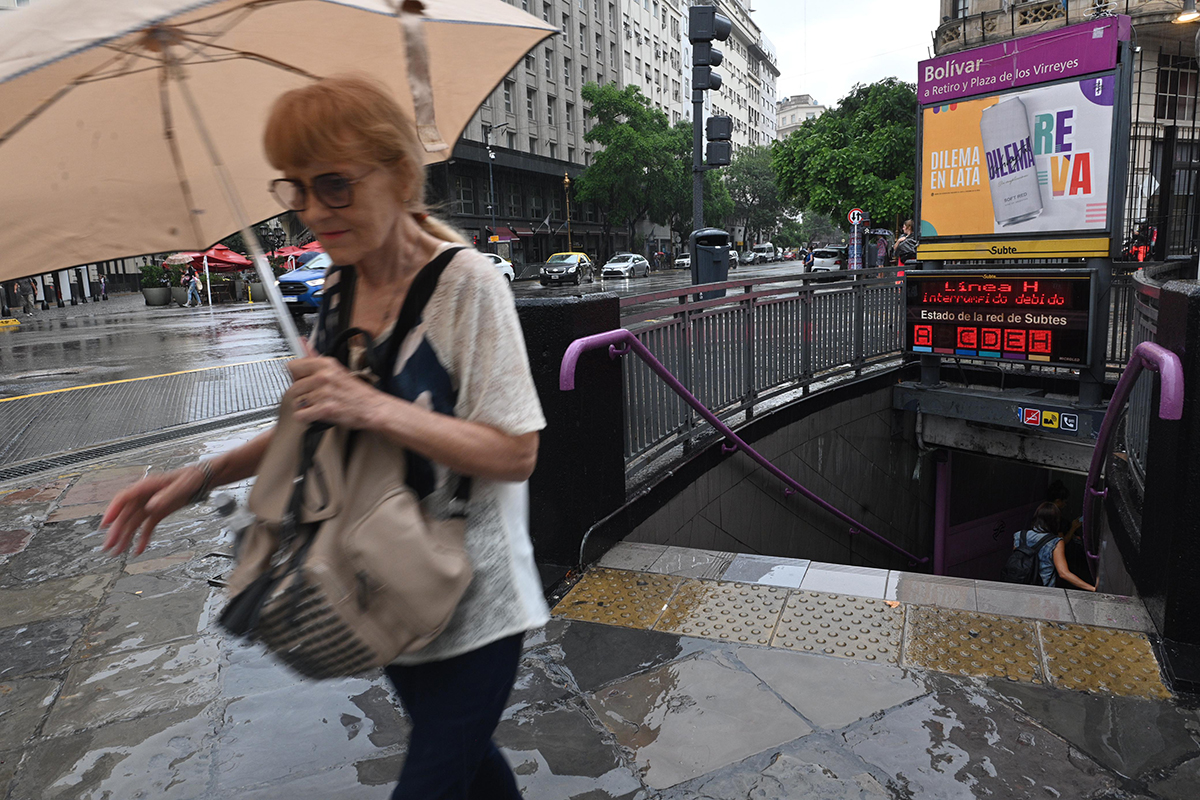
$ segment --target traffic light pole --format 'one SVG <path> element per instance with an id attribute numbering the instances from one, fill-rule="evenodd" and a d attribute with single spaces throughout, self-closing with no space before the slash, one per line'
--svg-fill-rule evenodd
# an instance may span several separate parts
<path id="1" fill-rule="evenodd" d="M 703 183 L 705 168 L 704 159 L 703 90 L 693 89 L 693 223 L 692 230 L 700 230 L 704 228 L 703 192 Z M 691 259 L 696 263 L 697 253 L 691 252 Z"/>

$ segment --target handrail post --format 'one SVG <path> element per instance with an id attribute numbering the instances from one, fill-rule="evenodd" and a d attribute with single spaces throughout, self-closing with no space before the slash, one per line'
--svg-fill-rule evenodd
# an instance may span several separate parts
<path id="1" fill-rule="evenodd" d="M 694 391 L 693 377 L 695 373 L 693 368 L 694 346 L 692 328 L 691 313 L 687 306 L 687 295 L 681 297 L 681 304 L 685 305 L 681 313 L 682 330 L 681 335 L 682 352 L 680 353 L 679 364 L 683 372 L 680 378 L 682 384 L 690 391 Z M 692 433 L 695 426 L 693 409 L 685 404 L 684 410 L 683 433 L 683 448 L 685 453 L 691 452 L 692 444 Z"/>
<path id="2" fill-rule="evenodd" d="M 749 285 L 744 288 L 744 293 L 751 296 L 741 303 L 745 317 L 743 329 L 745 338 L 744 351 L 745 368 L 744 372 L 745 380 L 742 400 L 745 406 L 748 419 L 753 417 L 753 404 L 757 394 L 755 361 L 756 353 L 755 339 L 756 333 L 755 317 L 756 301 L 752 294 L 753 285 Z"/>
<path id="3" fill-rule="evenodd" d="M 813 316 L 813 306 L 815 299 L 815 285 L 811 282 L 807 282 L 801 289 L 799 314 L 801 345 L 801 354 L 800 373 L 796 378 L 805 382 L 805 394 L 808 389 L 808 379 L 813 375 L 813 345 L 812 340 L 814 335 Z"/>
<path id="4" fill-rule="evenodd" d="M 852 299 L 853 309 L 852 313 L 853 325 L 853 347 L 852 362 L 855 367 L 855 376 L 861 376 L 861 366 L 863 362 L 865 322 L 864 303 L 864 288 L 866 277 L 859 273 L 852 282 Z"/>

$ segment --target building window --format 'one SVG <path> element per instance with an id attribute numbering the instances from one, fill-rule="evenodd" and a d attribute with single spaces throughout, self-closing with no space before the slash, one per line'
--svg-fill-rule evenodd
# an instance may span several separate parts
<path id="1" fill-rule="evenodd" d="M 565 127 L 567 131 L 573 131 L 573 120 L 575 105 L 569 102 L 565 106 Z"/>
<path id="2" fill-rule="evenodd" d="M 525 68 L 528 72 L 533 73 L 536 71 L 536 63 L 535 56 L 531 53 L 524 56 L 524 62 Z"/>
<path id="3" fill-rule="evenodd" d="M 505 80 L 503 84 L 503 89 L 504 109 L 506 113 L 513 113 L 513 103 L 512 98 L 513 82 Z"/>
<path id="4" fill-rule="evenodd" d="M 632 59 L 630 51 L 626 50 L 624 53 L 624 64 L 626 69 L 631 69 L 632 65 Z"/>
<path id="5" fill-rule="evenodd" d="M 553 80 L 553 57 L 551 49 L 547 48 L 544 51 L 544 66 L 545 76 L 547 80 Z"/>
<path id="6" fill-rule="evenodd" d="M 615 30 L 616 26 L 616 9 L 614 3 L 608 3 L 608 23 L 610 28 Z"/>
<path id="7" fill-rule="evenodd" d="M 557 144 L 553 142 L 548 143 L 548 153 L 549 157 L 553 159 L 557 158 Z"/>
<path id="8" fill-rule="evenodd" d="M 535 121 L 536 119 L 535 113 L 536 91 L 532 89 L 527 89 L 527 119 L 530 121 Z"/>
<path id="9" fill-rule="evenodd" d="M 552 11 L 550 3 L 543 3 L 542 12 L 543 20 L 547 22 L 552 22 Z"/>
<path id="10" fill-rule="evenodd" d="M 541 220 L 545 212 L 544 207 L 543 193 L 541 187 L 532 187 L 530 191 L 529 206 L 530 216 L 539 220 Z"/>
<path id="11" fill-rule="evenodd" d="M 581 67 L 581 85 L 586 85 L 589 80 L 589 72 L 587 67 Z"/>
<path id="12" fill-rule="evenodd" d="M 460 215 L 471 215 L 475 214 L 475 202 L 473 180 L 469 177 L 456 177 L 457 211 Z"/>
<path id="13" fill-rule="evenodd" d="M 609 61 L 611 66 L 615 68 L 617 63 L 617 47 L 615 42 L 611 42 L 609 45 Z M 599 48 L 599 40 L 597 44 Z"/>
<path id="14" fill-rule="evenodd" d="M 593 14 L 598 23 L 601 18 L 601 4 L 600 0 L 594 0 L 593 7 Z"/>
<path id="15" fill-rule="evenodd" d="M 1160 54 L 1157 84 L 1155 115 L 1156 119 L 1191 120 L 1194 111 L 1198 87 L 1198 67 L 1196 58 L 1176 55 Z"/>
<path id="16" fill-rule="evenodd" d="M 584 217 L 586 222 L 595 222 L 595 209 L 593 203 L 587 202 L 583 204 L 584 206 Z"/>
<path id="17" fill-rule="evenodd" d="M 516 149 L 516 134 L 510 131 L 506 133 L 506 147 L 510 149 Z"/>
<path id="18" fill-rule="evenodd" d="M 563 219 L 563 201 L 561 196 L 556 192 L 553 197 L 551 206 L 553 219 L 558 220 Z"/>
<path id="19" fill-rule="evenodd" d="M 586 48 L 586 27 L 584 24 L 580 24 L 579 29 L 579 50 L 582 57 Z"/>
<path id="20" fill-rule="evenodd" d="M 575 147 L 568 147 L 568 154 L 567 161 L 574 163 L 576 158 L 575 153 Z"/>
<path id="21" fill-rule="evenodd" d="M 564 58 L 564 86 L 569 88 L 571 85 L 571 71 L 572 61 L 568 58 Z"/>
<path id="22" fill-rule="evenodd" d="M 553 96 L 547 96 L 547 109 L 546 122 L 548 126 L 553 126 L 555 123 L 555 116 L 554 112 L 555 108 L 556 100 Z"/>
<path id="23" fill-rule="evenodd" d="M 635 58 L 635 74 L 639 76 L 642 75 L 642 62 L 640 58 Z"/>
<path id="24" fill-rule="evenodd" d="M 508 184 L 508 215 L 514 217 L 523 217 L 523 206 L 521 189 L 518 184 Z M 533 152 L 533 144 L 535 140 L 531 139 L 531 152 Z"/>
<path id="25" fill-rule="evenodd" d="M 958 19 L 966 18 L 969 14 L 969 0 L 952 0 L 951 5 L 951 18 Z"/>

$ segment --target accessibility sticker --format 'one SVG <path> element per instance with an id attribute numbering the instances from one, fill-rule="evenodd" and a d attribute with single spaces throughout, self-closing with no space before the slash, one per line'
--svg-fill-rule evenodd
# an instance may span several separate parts
<path id="1" fill-rule="evenodd" d="M 1021 408 L 1019 410 L 1023 424 L 1031 426 L 1041 426 L 1041 409 Z"/>

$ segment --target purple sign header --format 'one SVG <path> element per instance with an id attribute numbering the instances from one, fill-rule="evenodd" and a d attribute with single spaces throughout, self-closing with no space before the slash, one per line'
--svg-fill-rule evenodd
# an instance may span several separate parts
<path id="1" fill-rule="evenodd" d="M 1123 15 L 1099 19 L 1038 34 L 984 46 L 920 62 L 918 78 L 918 101 L 924 106 L 975 95 L 999 93 L 1010 89 L 1113 69 L 1117 65 L 1117 41 L 1129 41 L 1131 33 L 1131 17 Z"/>

